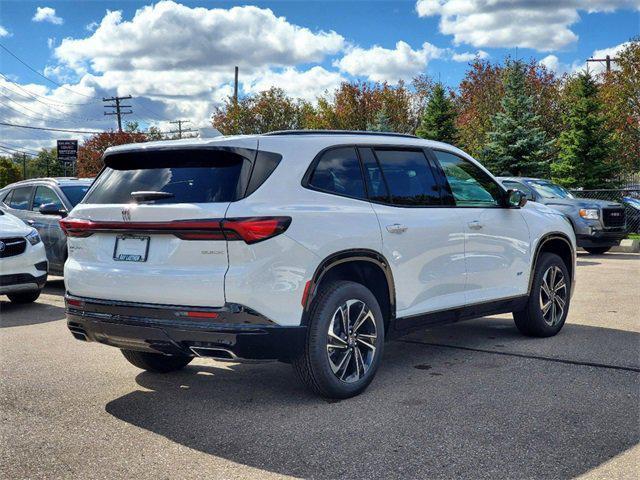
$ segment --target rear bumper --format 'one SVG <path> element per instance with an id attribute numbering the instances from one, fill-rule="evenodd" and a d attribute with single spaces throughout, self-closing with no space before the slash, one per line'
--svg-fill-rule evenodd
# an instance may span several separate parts
<path id="1" fill-rule="evenodd" d="M 45 286 L 47 279 L 47 273 L 37 276 L 24 273 L 22 274 L 16 274 L 0 275 L 0 294 L 5 294 L 17 292 L 23 292 L 40 290 Z"/>
<path id="2" fill-rule="evenodd" d="M 626 231 L 608 231 L 603 230 L 599 231 L 595 231 L 590 235 L 576 235 L 577 247 L 599 247 L 616 246 L 620 244 L 621 240 L 625 238 L 627 234 Z"/>
<path id="3" fill-rule="evenodd" d="M 67 325 L 76 339 L 87 341 L 94 341 L 119 348 L 168 354 L 195 355 L 230 360 L 289 360 L 301 353 L 306 337 L 306 326 L 288 327 L 280 326 L 251 310 L 236 304 L 218 308 L 163 306 L 89 299 L 66 295 Z M 186 316 L 189 311 L 203 316 L 194 318 Z M 215 319 L 205 317 L 215 315 Z"/>

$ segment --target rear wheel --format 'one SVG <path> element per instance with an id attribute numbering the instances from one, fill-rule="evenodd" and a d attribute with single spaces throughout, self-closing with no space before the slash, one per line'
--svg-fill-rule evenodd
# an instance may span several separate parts
<path id="1" fill-rule="evenodd" d="M 178 355 L 166 355 L 147 352 L 142 352 L 122 349 L 121 351 L 124 356 L 130 363 L 139 368 L 150 372 L 159 373 L 166 373 L 179 370 L 191 362 L 194 357 Z"/>
<path id="2" fill-rule="evenodd" d="M 23 304 L 35 302 L 40 296 L 41 290 L 33 291 L 7 294 L 8 298 L 12 303 Z"/>
<path id="3" fill-rule="evenodd" d="M 293 363 L 295 371 L 303 382 L 314 392 L 324 397 L 333 398 L 348 398 L 363 392 L 373 379 L 381 361 L 384 341 L 384 326 L 381 309 L 374 295 L 363 285 L 348 281 L 338 281 L 322 287 L 311 310 L 307 339 L 304 351 Z"/>
<path id="4" fill-rule="evenodd" d="M 603 254 L 607 252 L 612 248 L 610 247 L 584 247 L 584 250 L 591 254 Z"/>
<path id="5" fill-rule="evenodd" d="M 528 336 L 547 337 L 557 334 L 563 326 L 567 316 L 570 302 L 570 279 L 567 268 L 563 261 L 558 255 L 551 253 L 542 253 L 536 265 L 530 295 L 526 306 L 523 310 L 513 313 L 515 323 L 520 332 Z"/>

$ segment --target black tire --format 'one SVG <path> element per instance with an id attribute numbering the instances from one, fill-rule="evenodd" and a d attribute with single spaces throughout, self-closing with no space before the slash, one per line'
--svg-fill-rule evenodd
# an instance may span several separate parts
<path id="1" fill-rule="evenodd" d="M 364 391 L 373 379 L 381 361 L 384 343 L 384 323 L 382 313 L 376 298 L 367 288 L 358 283 L 347 281 L 336 281 L 321 287 L 310 311 L 306 344 L 303 353 L 292 362 L 296 373 L 303 383 L 313 392 L 323 397 L 341 399 L 352 397 Z M 345 309 L 354 318 L 367 318 L 366 322 L 362 322 L 352 334 L 345 334 L 343 341 L 335 336 L 336 328 L 343 331 L 343 323 L 334 321 L 339 315 L 340 307 L 348 305 L 353 299 L 351 306 Z M 344 352 L 342 359 L 346 366 L 334 373 L 335 364 L 332 359 L 337 358 Z M 334 337 L 329 336 L 329 328 L 333 329 Z M 329 342 L 338 347 L 328 346 Z M 345 379 L 339 378 L 340 372 Z M 345 375 L 352 370 L 353 374 Z M 355 327 L 356 322 L 350 324 Z"/>
<path id="2" fill-rule="evenodd" d="M 21 304 L 33 303 L 38 299 L 41 293 L 41 290 L 34 291 L 25 292 L 17 293 L 13 293 L 7 294 L 8 298 L 12 303 Z"/>
<path id="3" fill-rule="evenodd" d="M 551 253 L 543 253 L 539 258 L 535 267 L 530 295 L 525 308 L 521 311 L 513 312 L 514 321 L 519 331 L 525 335 L 539 337 L 548 337 L 556 335 L 564 325 L 570 307 L 571 287 L 571 282 L 567 267 L 564 262 L 558 255 Z M 553 298 L 546 293 L 552 289 L 543 290 L 543 285 L 548 285 L 553 267 L 559 269 L 565 284 L 564 289 L 559 287 Z M 545 300 L 551 303 L 552 311 L 548 310 L 544 312 L 542 306 L 548 304 Z M 558 297 L 565 302 L 560 312 L 560 300 L 554 299 Z"/>
<path id="4" fill-rule="evenodd" d="M 585 252 L 586 251 L 590 254 L 596 254 L 598 255 L 603 254 L 607 252 L 612 248 L 610 247 L 584 247 Z"/>
<path id="5" fill-rule="evenodd" d="M 121 349 L 122 354 L 130 363 L 139 368 L 150 372 L 159 373 L 166 373 L 176 371 L 181 369 L 191 362 L 194 357 L 179 355 L 166 355 L 147 352 L 143 352 Z"/>

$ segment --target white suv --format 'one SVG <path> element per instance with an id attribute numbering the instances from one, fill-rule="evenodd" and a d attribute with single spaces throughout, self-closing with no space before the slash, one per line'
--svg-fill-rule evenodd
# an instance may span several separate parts
<path id="1" fill-rule="evenodd" d="M 575 274 L 575 238 L 570 224 L 559 212 L 527 201 L 520 191 L 506 191 L 486 169 L 462 151 L 449 145 L 396 134 L 304 131 L 128 145 L 107 149 L 104 169 L 82 202 L 61 223 L 69 239 L 65 274 L 68 325 L 75 338 L 117 346 L 131 363 L 149 371 L 168 372 L 184 367 L 195 356 L 229 360 L 279 360 L 292 363 L 304 383 L 322 396 L 344 398 L 361 393 L 370 383 L 382 359 L 384 341 L 419 327 L 498 313 L 513 312 L 517 328 L 526 335 L 549 336 L 560 331 L 567 315 Z"/>

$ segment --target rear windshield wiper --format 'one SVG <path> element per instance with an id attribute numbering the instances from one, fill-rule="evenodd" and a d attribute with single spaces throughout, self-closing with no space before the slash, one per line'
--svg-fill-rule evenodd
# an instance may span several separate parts
<path id="1" fill-rule="evenodd" d="M 148 201 L 161 199 L 174 197 L 175 195 L 173 193 L 160 191 L 136 191 L 131 193 L 131 197 L 138 202 L 143 201 Z"/>

